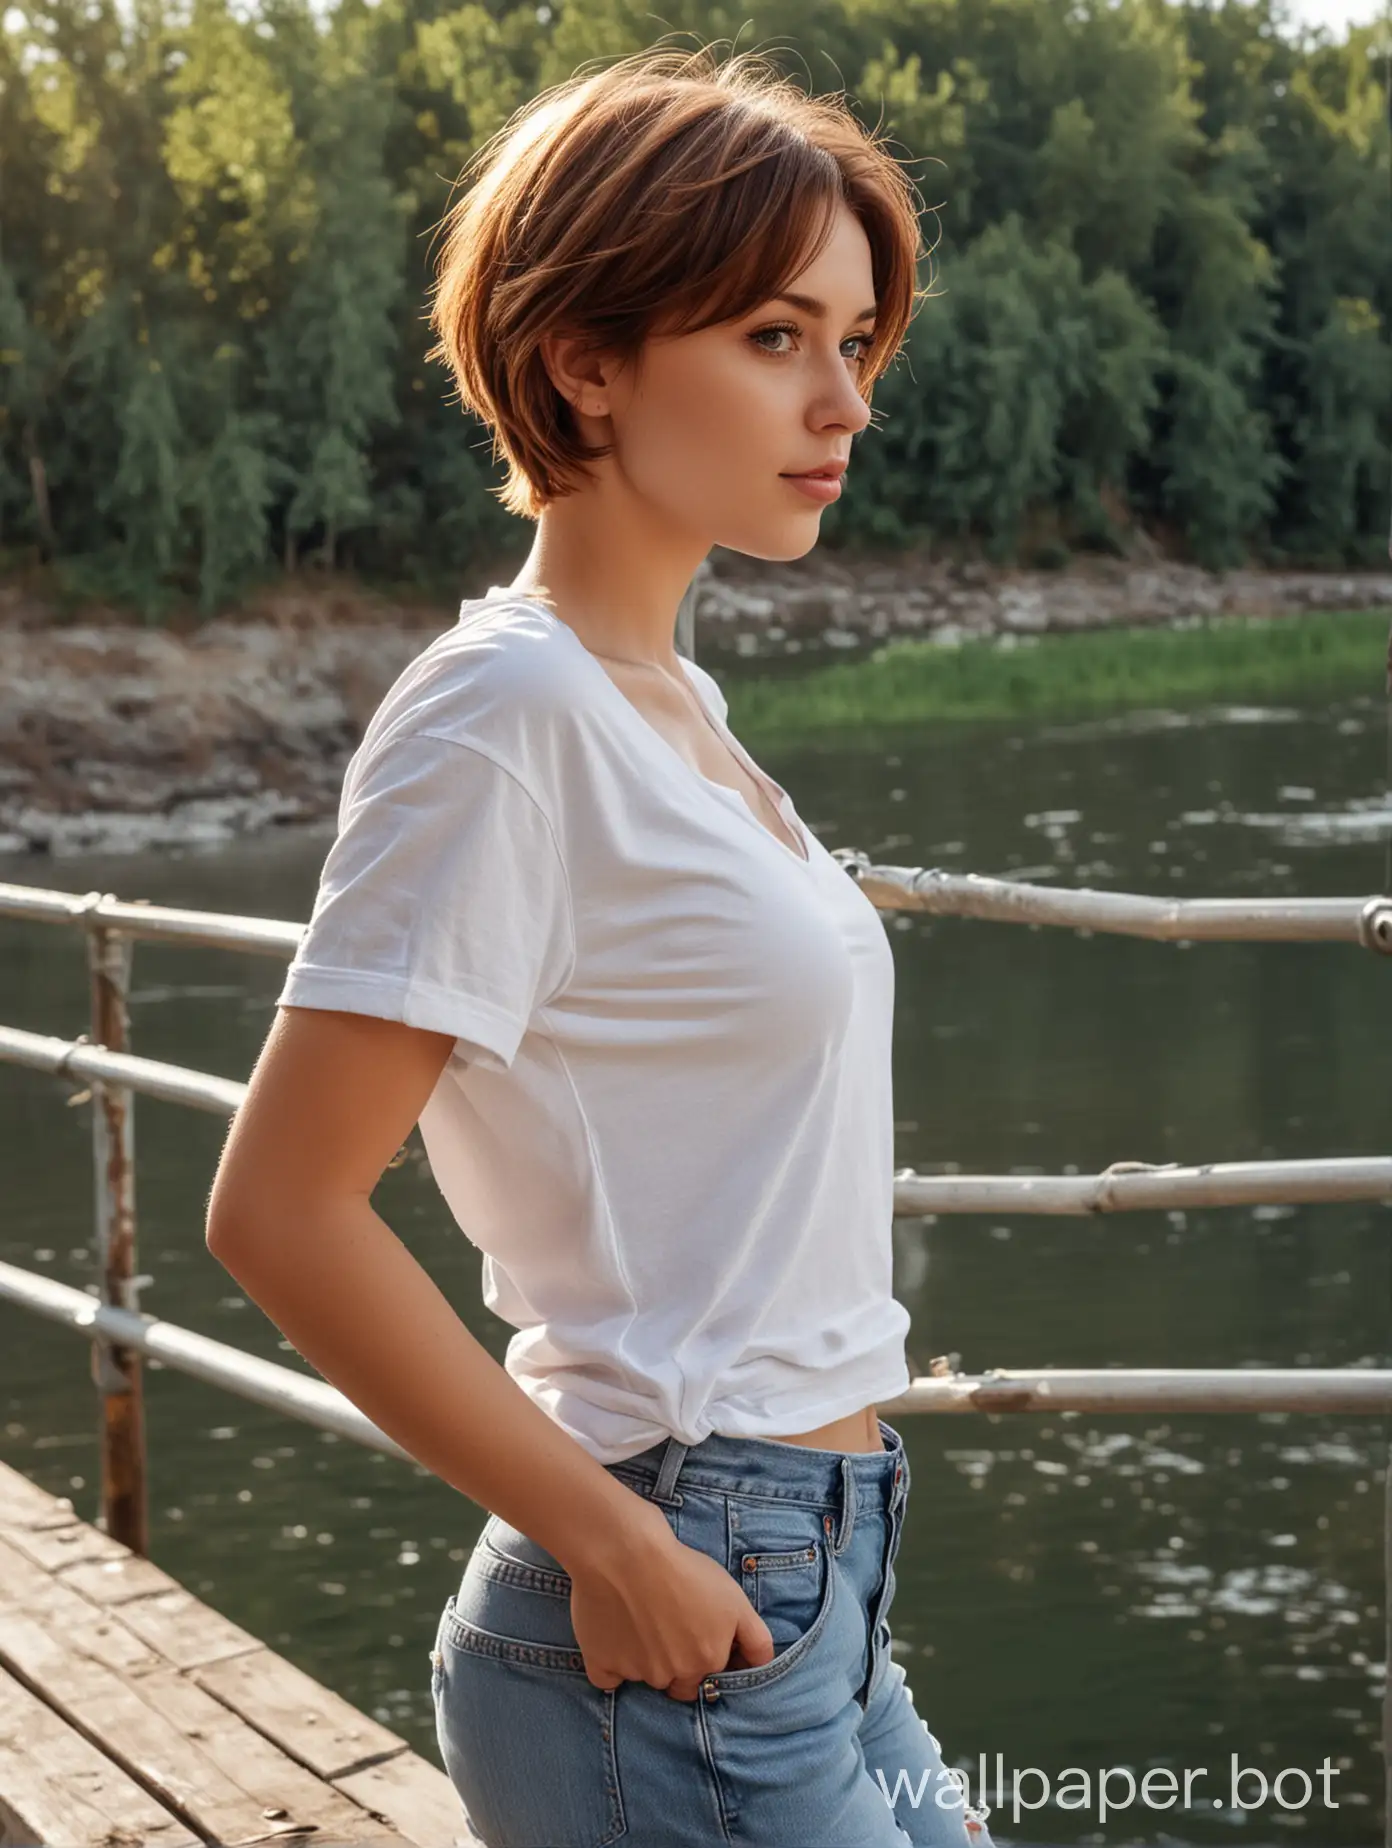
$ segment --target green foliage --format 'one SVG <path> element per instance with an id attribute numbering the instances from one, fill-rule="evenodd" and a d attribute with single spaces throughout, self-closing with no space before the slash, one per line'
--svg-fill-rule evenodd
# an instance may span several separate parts
<path id="1" fill-rule="evenodd" d="M 981 235 L 951 270 L 951 287 L 917 316 L 905 348 L 911 376 L 893 370 L 881 386 L 888 414 L 884 440 L 873 457 L 872 497 L 902 518 L 904 535 L 935 529 L 981 535 L 1000 556 L 1014 555 L 1027 514 L 1052 505 L 1080 520 L 1098 506 L 1104 490 L 1124 491 L 1127 457 L 1145 444 L 1163 346 L 1163 330 L 1123 276 L 1106 269 L 1087 281 L 1078 255 L 1055 238 L 1032 242 L 1021 220 L 1013 214 Z"/>
<path id="2" fill-rule="evenodd" d="M 424 364 L 432 240 L 463 162 L 538 88 L 664 37 L 762 46 L 807 86 L 843 91 L 864 122 L 887 133 L 919 189 L 935 287 L 875 396 L 875 425 L 859 439 L 855 490 L 823 516 L 827 544 L 849 548 L 944 542 L 1056 566 L 1078 549 L 1125 551 L 1138 524 L 1184 555 L 1221 567 L 1250 557 L 1338 566 L 1382 555 L 1392 441 L 1392 252 L 1385 58 L 1375 27 L 1335 37 L 1294 28 L 1277 0 L 761 0 L 672 0 L 659 21 L 643 0 L 335 0 L 40 1 L 5 13 L 0 55 L 0 540 L 7 557 L 46 557 L 70 593 L 120 597 L 155 621 L 181 596 L 211 614 L 276 569 L 345 564 L 392 583 L 433 585 L 522 536 L 498 508 L 489 434 L 457 411 L 444 370 Z"/>
<path id="3" fill-rule="evenodd" d="M 1031 637 L 970 638 L 952 646 L 914 637 L 894 638 L 862 660 L 844 661 L 794 676 L 732 679 L 726 691 L 739 735 L 784 745 L 838 728 L 872 730 L 881 738 L 886 728 L 930 721 L 1060 717 L 1140 707 L 1182 706 L 1267 699 L 1294 701 L 1361 694 L 1382 699 L 1388 626 L 1386 609 L 1265 619 L 1205 618 L 1175 626 Z"/>
<path id="4" fill-rule="evenodd" d="M 264 570 L 270 536 L 270 514 L 279 484 L 293 480 L 293 472 L 271 453 L 275 427 L 271 414 L 231 409 L 192 475 L 188 498 L 199 520 L 199 608 L 204 615 L 212 614 L 237 591 L 247 586 Z"/>

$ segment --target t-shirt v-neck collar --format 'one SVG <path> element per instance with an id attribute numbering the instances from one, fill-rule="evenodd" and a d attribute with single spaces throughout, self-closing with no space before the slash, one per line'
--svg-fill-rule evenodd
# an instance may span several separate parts
<path id="1" fill-rule="evenodd" d="M 807 852 L 798 852 L 755 815 L 745 797 L 737 790 L 707 775 L 688 762 L 630 701 L 578 634 L 545 605 L 519 593 L 508 593 L 498 587 L 492 587 L 486 601 L 502 602 L 509 596 L 540 615 L 556 629 L 565 631 L 586 662 L 598 673 L 629 716 L 679 770 L 685 772 L 720 801 L 735 804 L 745 820 L 799 866 L 812 866 L 811 835 L 798 817 L 787 815 L 791 804 L 785 791 L 757 767 L 738 740 L 710 709 L 705 693 L 688 670 L 684 656 L 682 670 L 695 695 L 701 712 L 716 733 L 757 782 L 777 789 L 781 798 L 776 807 L 788 826 L 802 840 Z"/>

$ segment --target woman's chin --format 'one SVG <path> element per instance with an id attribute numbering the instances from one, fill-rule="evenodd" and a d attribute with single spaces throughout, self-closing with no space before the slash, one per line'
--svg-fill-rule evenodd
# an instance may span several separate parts
<path id="1" fill-rule="evenodd" d="M 794 523 L 785 523 L 782 529 L 755 536 L 747 535 L 717 541 L 724 549 L 768 562 L 790 562 L 806 556 L 816 545 L 820 536 L 819 521 L 803 518 Z M 813 507 L 814 515 L 822 510 Z"/>

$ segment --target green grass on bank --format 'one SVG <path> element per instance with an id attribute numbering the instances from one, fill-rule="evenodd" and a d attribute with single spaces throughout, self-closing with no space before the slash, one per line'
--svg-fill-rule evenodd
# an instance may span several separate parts
<path id="1" fill-rule="evenodd" d="M 1043 719 L 1104 713 L 1125 708 L 1278 701 L 1296 703 L 1360 694 L 1383 698 L 1390 611 L 1383 609 L 1276 617 L 1202 619 L 1191 624 L 1017 638 L 1003 646 L 989 637 L 946 647 L 917 637 L 896 637 L 860 659 L 815 668 L 803 675 L 756 678 L 729 677 L 726 687 L 736 732 L 788 738 L 834 726 L 876 728 L 931 720 Z"/>

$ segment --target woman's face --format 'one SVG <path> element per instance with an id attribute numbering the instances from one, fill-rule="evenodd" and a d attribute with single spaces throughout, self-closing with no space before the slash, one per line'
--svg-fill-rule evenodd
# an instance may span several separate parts
<path id="1" fill-rule="evenodd" d="M 636 498 L 646 516 L 693 539 L 701 553 L 715 544 L 761 559 L 800 558 L 815 546 L 826 501 L 812 498 L 784 477 L 850 458 L 852 437 L 868 424 L 871 412 L 858 388 L 874 324 L 874 293 L 870 244 L 859 221 L 843 204 L 825 247 L 788 287 L 824 307 L 822 316 L 779 297 L 738 320 L 681 336 L 649 339 L 637 367 L 609 370 L 580 396 L 607 404 L 608 422 L 580 417 L 587 440 L 613 442 L 613 455 L 589 466 L 602 482 L 601 492 Z M 843 482 L 843 492 L 855 493 L 853 466 Z"/>

